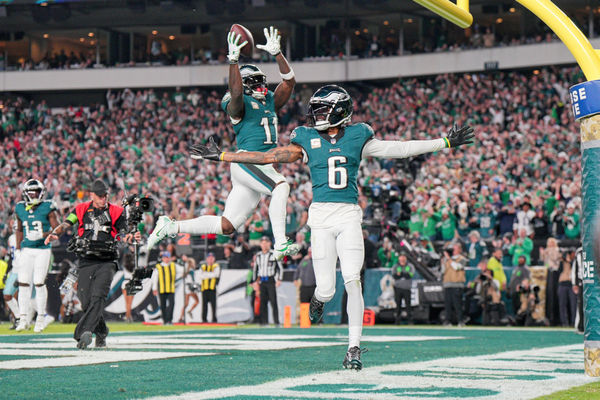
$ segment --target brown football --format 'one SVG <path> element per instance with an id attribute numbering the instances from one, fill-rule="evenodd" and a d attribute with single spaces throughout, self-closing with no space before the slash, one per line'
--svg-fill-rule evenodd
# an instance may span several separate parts
<path id="1" fill-rule="evenodd" d="M 239 43 L 243 43 L 245 41 L 249 42 L 241 49 L 241 54 L 247 57 L 251 57 L 253 52 L 254 46 L 254 42 L 253 37 L 251 33 L 248 29 L 243 26 L 239 24 L 235 24 L 231 26 L 230 31 L 241 35 L 241 39 Z"/>

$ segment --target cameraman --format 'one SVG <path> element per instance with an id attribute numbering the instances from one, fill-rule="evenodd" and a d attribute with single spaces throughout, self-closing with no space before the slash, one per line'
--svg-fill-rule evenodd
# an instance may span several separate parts
<path id="1" fill-rule="evenodd" d="M 517 288 L 520 298 L 520 307 L 517 313 L 516 318 L 517 325 L 528 326 L 548 326 L 549 324 L 547 319 L 537 318 L 535 308 L 540 301 L 539 298 L 539 286 L 533 285 L 530 283 L 529 279 L 524 279 Z"/>
<path id="2" fill-rule="evenodd" d="M 123 208 L 108 202 L 108 188 L 102 180 L 98 179 L 93 182 L 90 193 L 91 201 L 79 204 L 67 217 L 65 221 L 53 230 L 45 240 L 46 244 L 58 239 L 63 232 L 73 225 L 77 224 L 75 251 L 78 256 L 79 269 L 77 294 L 81 302 L 83 314 L 75 329 L 74 335 L 78 348 L 85 349 L 91 344 L 93 334 L 96 334 L 96 347 L 106 347 L 105 339 L 109 332 L 103 317 L 105 302 L 110 289 L 110 285 L 117 266 L 116 261 L 116 242 L 120 240 L 130 243 L 141 240 L 140 232 L 126 234 L 123 238 L 118 237 L 120 232 L 126 232 L 128 226 Z"/>
<path id="3" fill-rule="evenodd" d="M 498 325 L 508 323 L 505 307 L 501 300 L 500 282 L 494 278 L 493 271 L 488 268 L 488 262 L 484 259 L 479 262 L 478 266 L 480 273 L 473 281 L 468 284 L 467 299 L 467 304 L 469 316 L 473 321 L 482 314 L 482 325 Z"/>

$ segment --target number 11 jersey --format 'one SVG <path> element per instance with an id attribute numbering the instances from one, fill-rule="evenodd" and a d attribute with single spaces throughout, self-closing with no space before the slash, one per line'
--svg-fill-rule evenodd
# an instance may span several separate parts
<path id="1" fill-rule="evenodd" d="M 237 120 L 231 117 L 230 118 L 233 125 L 238 149 L 242 150 L 264 152 L 276 147 L 277 143 L 277 119 L 274 100 L 274 93 L 269 90 L 264 100 L 258 100 L 246 94 L 243 95 L 244 107 L 244 115 L 241 120 Z M 231 99 L 229 91 L 222 99 L 222 108 L 227 113 L 227 107 Z"/>

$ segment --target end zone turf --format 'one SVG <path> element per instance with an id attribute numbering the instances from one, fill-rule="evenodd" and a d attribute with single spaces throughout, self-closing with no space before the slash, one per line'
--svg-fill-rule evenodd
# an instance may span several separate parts
<path id="1" fill-rule="evenodd" d="M 58 397 L 66 399 L 96 398 L 109 399 L 148 398 L 195 399 L 206 398 L 255 399 L 307 398 L 376 399 L 531 399 L 563 390 L 570 390 L 543 399 L 596 398 L 600 385 L 596 384 L 582 388 L 573 388 L 591 382 L 583 373 L 582 338 L 570 331 L 555 329 L 441 329 L 437 327 L 375 327 L 366 329 L 363 344 L 370 349 L 363 357 L 365 369 L 359 372 L 342 370 L 341 363 L 345 353 L 347 329 L 340 327 L 316 327 L 309 329 L 259 328 L 255 325 L 223 328 L 188 326 L 152 326 L 112 323 L 107 350 L 77 351 L 71 338 L 73 326 L 53 324 L 42 334 L 10 335 L 6 324 L 0 328 L 0 380 L 5 398 L 23 398 Z"/>

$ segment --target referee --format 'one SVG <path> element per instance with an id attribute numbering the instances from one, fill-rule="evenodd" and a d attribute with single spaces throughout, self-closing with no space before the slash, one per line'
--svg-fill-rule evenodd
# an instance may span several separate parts
<path id="1" fill-rule="evenodd" d="M 282 278 L 283 270 L 280 262 L 275 259 L 274 253 L 271 249 L 271 242 L 269 237 L 263 236 L 260 242 L 261 251 L 256 254 L 253 261 L 253 276 L 252 280 L 256 286 L 260 285 L 260 324 L 265 326 L 268 322 L 268 312 L 267 301 L 271 302 L 274 323 L 279 326 L 279 318 L 277 300 L 276 287 L 280 286 Z"/>

